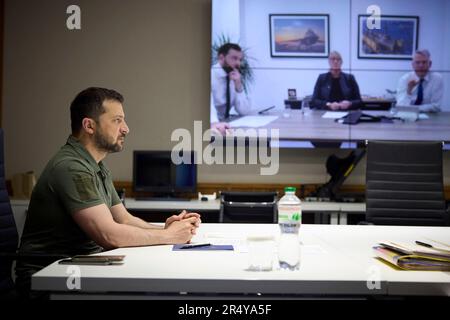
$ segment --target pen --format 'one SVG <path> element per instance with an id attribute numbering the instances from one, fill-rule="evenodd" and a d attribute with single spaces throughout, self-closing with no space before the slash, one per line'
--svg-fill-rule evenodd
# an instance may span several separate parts
<path id="1" fill-rule="evenodd" d="M 419 241 L 415 241 L 416 244 L 419 245 L 430 248 L 433 248 L 433 246 L 427 243 L 426 243 Z"/>
<path id="2" fill-rule="evenodd" d="M 180 247 L 180 249 L 188 249 L 202 247 L 209 246 L 212 244 L 208 243 L 204 243 L 200 244 L 187 244 L 183 246 Z"/>
<path id="3" fill-rule="evenodd" d="M 259 114 L 263 114 L 263 113 L 272 109 L 276 107 L 275 106 L 271 106 L 271 107 L 264 109 L 258 112 Z"/>

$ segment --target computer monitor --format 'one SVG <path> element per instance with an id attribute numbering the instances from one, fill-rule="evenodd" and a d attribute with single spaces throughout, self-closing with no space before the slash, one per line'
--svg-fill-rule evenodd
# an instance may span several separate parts
<path id="1" fill-rule="evenodd" d="M 183 162 L 180 164 L 173 163 L 171 156 L 171 151 L 134 151 L 133 162 L 133 188 L 135 192 L 150 192 L 157 197 L 168 198 L 176 197 L 176 193 L 195 193 L 197 182 L 197 167 L 195 161 L 195 152 L 192 151 L 185 151 L 179 155 L 186 159 L 190 159 L 189 163 Z"/>

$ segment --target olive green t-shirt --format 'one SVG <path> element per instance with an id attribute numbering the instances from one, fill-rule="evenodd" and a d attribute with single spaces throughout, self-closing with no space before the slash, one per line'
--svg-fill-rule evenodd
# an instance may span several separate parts
<path id="1" fill-rule="evenodd" d="M 48 163 L 38 180 L 31 197 L 19 252 L 44 252 L 48 254 L 63 254 L 71 256 L 78 254 L 89 254 L 103 250 L 84 233 L 72 218 L 72 214 L 82 209 L 102 204 L 106 204 L 108 208 L 120 203 L 120 199 L 113 185 L 112 178 L 110 172 L 102 162 L 97 163 L 91 155 L 75 137 L 69 136 L 67 142 Z M 30 274 L 45 266 L 49 262 L 21 261 L 16 268 L 18 276 L 23 272 Z"/>

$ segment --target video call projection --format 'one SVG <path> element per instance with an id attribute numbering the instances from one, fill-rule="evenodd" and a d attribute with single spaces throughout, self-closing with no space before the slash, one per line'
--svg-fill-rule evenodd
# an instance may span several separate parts
<path id="1" fill-rule="evenodd" d="M 320 146 L 320 142 L 332 142 L 338 145 L 343 142 L 362 142 L 366 140 L 427 141 L 450 141 L 450 44 L 447 37 L 450 32 L 450 1 L 440 0 L 393 0 L 322 0 L 310 1 L 288 0 L 212 0 L 211 71 L 211 127 L 224 135 L 237 128 L 279 129 L 280 140 L 301 147 Z"/>

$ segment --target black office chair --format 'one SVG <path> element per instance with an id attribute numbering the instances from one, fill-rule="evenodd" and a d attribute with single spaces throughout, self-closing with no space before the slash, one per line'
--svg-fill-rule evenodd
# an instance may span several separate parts
<path id="1" fill-rule="evenodd" d="M 380 225 L 399 225 L 438 226 L 449 225 L 449 215 L 446 211 L 446 207 L 443 184 L 443 158 L 442 143 L 438 142 L 397 142 L 369 141 L 367 148 L 366 193 L 366 220 L 370 223 Z"/>
<path id="2" fill-rule="evenodd" d="M 221 201 L 219 222 L 224 223 L 278 223 L 277 204 L 277 192 L 221 192 Z"/>
<path id="3" fill-rule="evenodd" d="M 36 252 L 32 254 L 24 254 L 18 253 L 18 234 L 15 221 L 12 210 L 8 193 L 6 188 L 4 164 L 4 134 L 2 129 L 0 127 L 0 298 L 12 299 L 17 298 L 14 288 L 14 283 L 12 277 L 12 267 L 13 261 L 20 259 L 27 259 L 31 258 L 35 259 L 56 260 L 67 257 L 63 255 L 56 255 Z"/>

